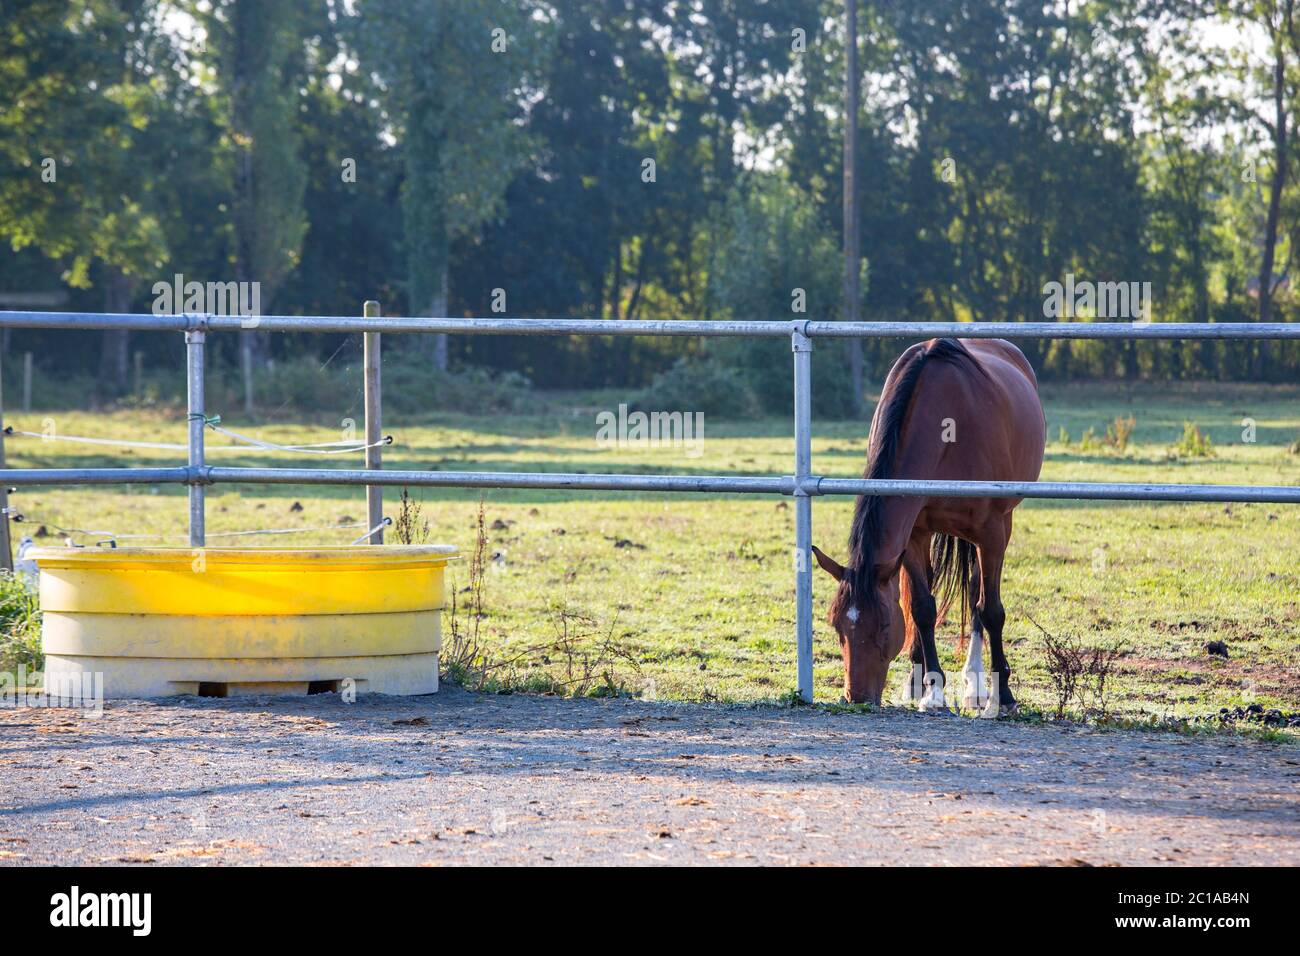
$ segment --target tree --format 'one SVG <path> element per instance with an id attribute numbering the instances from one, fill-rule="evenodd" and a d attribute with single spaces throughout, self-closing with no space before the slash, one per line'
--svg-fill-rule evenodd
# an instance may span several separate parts
<path id="1" fill-rule="evenodd" d="M 64 280 L 75 288 L 88 288 L 97 281 L 103 291 L 101 306 L 106 312 L 128 312 L 140 277 L 156 273 L 166 256 L 166 241 L 153 205 L 156 198 L 143 144 L 152 118 L 162 110 L 149 75 L 168 66 L 168 43 L 151 30 L 150 7 L 142 0 L 87 0 L 69 3 L 47 2 L 26 5 L 0 25 L 12 61 L 0 74 L 18 79 L 0 116 L 0 153 L 15 175 L 0 178 L 0 232 L 16 250 L 31 244 L 65 264 Z M 103 332 L 99 384 L 102 393 L 115 395 L 126 382 L 129 344 L 127 331 Z"/>
<path id="2" fill-rule="evenodd" d="M 721 315 L 734 318 L 756 315 L 827 315 L 841 311 L 841 259 L 832 234 L 808 195 L 779 171 L 768 174 L 754 174 L 737 182 L 729 201 L 722 208 L 715 235 L 720 252 L 709 289 Z M 740 370 L 767 413 L 788 414 L 792 399 L 788 343 L 762 339 L 725 339 L 709 345 L 710 353 Z M 852 385 L 842 353 L 831 352 L 817 362 L 813 409 L 820 415 L 853 414 Z"/>
<path id="3" fill-rule="evenodd" d="M 271 311 L 282 283 L 297 265 L 307 227 L 303 204 L 307 174 L 300 148 L 299 118 L 304 71 L 304 31 L 302 5 L 291 0 L 196 0 L 188 7 L 206 32 L 206 45 L 196 58 L 208 67 L 205 78 L 215 93 L 217 118 L 223 134 L 218 159 L 227 182 L 230 213 L 230 263 L 238 283 L 258 283 L 261 310 Z M 266 331 L 242 330 L 239 340 L 245 373 L 245 411 L 252 407 L 251 372 L 269 359 L 270 341 Z"/>
<path id="4" fill-rule="evenodd" d="M 393 4 L 373 1 L 358 5 L 365 52 L 384 84 L 386 116 L 399 140 L 405 172 L 400 195 L 406 250 L 408 295 L 412 312 L 442 317 L 447 311 L 451 242 L 473 232 L 501 209 L 502 193 L 525 156 L 526 139 L 517 120 L 523 105 L 525 84 L 536 71 L 546 33 L 545 8 L 528 3 L 502 4 L 484 0 L 422 0 Z M 442 369 L 447 365 L 446 336 L 436 337 L 434 362 Z"/>
<path id="5" fill-rule="evenodd" d="M 856 173 L 858 162 L 859 73 L 857 62 L 857 0 L 847 0 L 845 7 L 845 118 L 843 184 L 844 278 L 843 300 L 846 320 L 854 323 L 859 320 L 861 258 L 859 237 L 860 221 L 858 215 Z M 852 407 L 855 415 L 860 415 L 863 408 L 863 358 L 859 339 L 849 338 L 844 341 L 851 369 L 853 396 Z"/>

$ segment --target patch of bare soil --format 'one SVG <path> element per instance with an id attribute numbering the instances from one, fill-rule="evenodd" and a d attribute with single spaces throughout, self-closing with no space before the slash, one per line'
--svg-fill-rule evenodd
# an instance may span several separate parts
<path id="1" fill-rule="evenodd" d="M 350 706 L 333 696 L 110 703 L 100 719 L 49 709 L 0 710 L 0 864 L 21 864 L 512 863 L 850 864 L 1300 864 L 1300 748 L 1225 737 L 1199 738 L 927 716 L 901 710 L 865 715 L 809 709 L 737 708 L 474 694 L 449 688 L 425 698 L 364 697 Z"/>

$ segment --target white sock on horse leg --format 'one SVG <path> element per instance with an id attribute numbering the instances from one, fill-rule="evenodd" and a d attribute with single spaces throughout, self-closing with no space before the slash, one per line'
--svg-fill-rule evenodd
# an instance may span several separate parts
<path id="1" fill-rule="evenodd" d="M 944 693 L 944 685 L 942 677 L 938 672 L 925 674 L 924 683 L 925 687 L 923 695 L 918 704 L 918 710 L 923 711 L 942 711 L 947 709 Z"/>
<path id="2" fill-rule="evenodd" d="M 963 678 L 963 690 L 962 707 L 969 710 L 980 710 L 989 697 L 989 690 L 985 683 L 985 675 L 982 658 L 983 632 L 973 627 L 969 638 L 967 658 L 962 672 Z"/>
<path id="3" fill-rule="evenodd" d="M 914 662 L 902 686 L 901 702 L 919 701 L 923 695 L 923 665 Z"/>

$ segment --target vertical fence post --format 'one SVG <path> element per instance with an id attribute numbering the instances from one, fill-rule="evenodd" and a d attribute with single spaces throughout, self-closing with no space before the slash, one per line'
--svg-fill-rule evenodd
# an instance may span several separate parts
<path id="1" fill-rule="evenodd" d="M 28 413 L 31 409 L 32 384 L 33 372 L 33 353 L 29 351 L 24 353 L 23 374 L 22 399 L 22 410 Z"/>
<path id="2" fill-rule="evenodd" d="M 251 343 L 246 340 L 241 342 L 240 352 L 244 393 L 244 414 L 250 417 L 254 414 L 255 407 L 254 398 L 254 372 Z M 247 339 L 246 334 L 241 333 L 241 338 Z"/>
<path id="3" fill-rule="evenodd" d="M 377 443 L 382 439 L 381 344 L 380 332 L 367 332 L 363 334 L 364 350 L 364 397 L 365 419 L 365 466 L 367 470 L 379 470 L 382 466 L 381 446 Z M 382 545 L 384 538 L 382 525 L 383 519 L 382 485 L 367 485 L 366 490 L 368 527 L 375 529 L 370 536 L 369 544 Z M 363 312 L 365 318 L 378 318 L 380 314 L 380 305 L 377 301 L 369 300 L 364 303 Z"/>
<path id="4" fill-rule="evenodd" d="M 13 557 L 10 536 L 10 519 L 7 488 L 0 482 L 0 566 L 9 571 L 13 571 Z M 5 459 L 4 428 L 3 419 L 3 362 L 0 356 L 0 469 L 6 468 Z"/>
<path id="5" fill-rule="evenodd" d="M 188 464 L 192 472 L 189 483 L 189 528 L 190 546 L 196 548 L 205 546 L 205 488 L 196 472 L 205 465 L 204 445 L 206 421 L 204 390 L 205 355 L 205 332 L 202 327 L 185 333 L 187 362 Z M 205 317 L 201 324 L 206 325 Z"/>
<path id="6" fill-rule="evenodd" d="M 796 533 L 795 567 L 797 678 L 798 693 L 804 702 L 811 703 L 813 698 L 812 603 L 811 540 L 812 529 L 811 498 L 802 483 L 811 475 L 811 363 L 812 341 L 805 333 L 806 322 L 796 322 L 791 334 L 794 369 L 794 403 L 795 485 L 794 490 Z"/>

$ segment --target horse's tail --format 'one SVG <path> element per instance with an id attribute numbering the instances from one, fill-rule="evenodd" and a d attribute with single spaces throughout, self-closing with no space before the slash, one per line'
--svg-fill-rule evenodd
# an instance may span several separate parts
<path id="1" fill-rule="evenodd" d="M 910 578 L 906 572 L 898 574 L 900 589 L 900 604 L 903 612 L 905 631 L 905 637 L 903 653 L 910 654 L 918 635 L 918 630 L 911 611 L 912 600 Z"/>
<path id="2" fill-rule="evenodd" d="M 932 593 L 941 599 L 937 617 L 940 622 L 944 619 L 955 598 L 959 598 L 961 610 L 961 627 L 958 647 L 964 646 L 967 636 L 968 595 L 972 578 L 977 573 L 976 548 L 970 542 L 945 534 L 935 534 L 931 544 L 931 563 L 933 570 Z"/>

